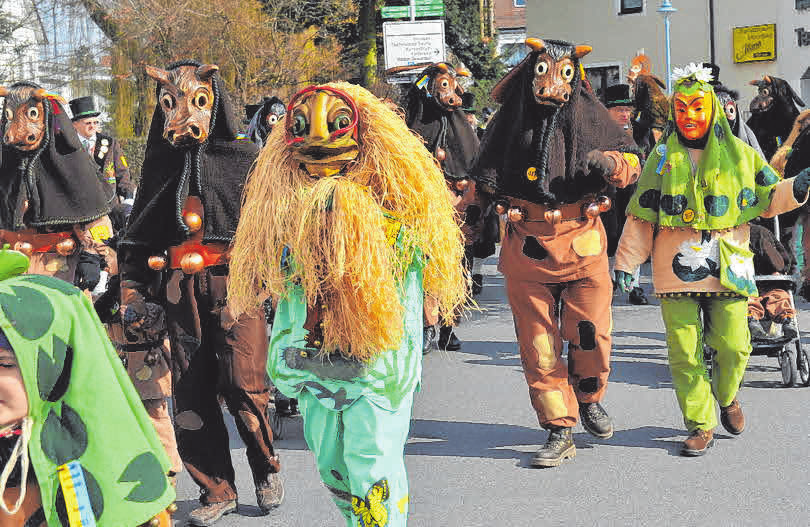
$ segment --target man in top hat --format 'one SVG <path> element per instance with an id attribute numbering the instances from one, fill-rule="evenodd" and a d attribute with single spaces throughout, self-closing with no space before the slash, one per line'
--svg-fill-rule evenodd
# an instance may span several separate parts
<path id="1" fill-rule="evenodd" d="M 631 87 L 627 84 L 615 84 L 605 89 L 605 105 L 612 119 L 633 138 L 632 119 L 634 112 L 633 99 L 631 95 Z M 607 230 L 610 231 L 608 224 L 610 220 L 609 214 L 615 211 L 616 217 L 616 238 L 609 241 L 609 255 L 613 255 L 626 218 L 624 212 L 630 198 L 635 190 L 635 183 L 625 188 L 616 190 L 615 200 L 616 206 L 606 214 L 603 214 L 603 221 Z M 649 302 L 639 282 L 639 273 L 638 268 L 633 278 L 633 286 L 628 296 L 629 303 L 636 305 L 647 305 Z"/>
<path id="2" fill-rule="evenodd" d="M 100 113 L 96 108 L 92 96 L 86 96 L 71 100 L 69 104 L 72 114 L 72 121 L 84 148 L 100 168 L 100 178 L 108 191 L 108 197 L 111 201 L 111 211 L 110 215 L 116 230 L 122 229 L 133 203 L 135 186 L 132 182 L 127 163 L 120 145 L 116 139 L 111 136 L 101 133 L 99 117 Z"/>

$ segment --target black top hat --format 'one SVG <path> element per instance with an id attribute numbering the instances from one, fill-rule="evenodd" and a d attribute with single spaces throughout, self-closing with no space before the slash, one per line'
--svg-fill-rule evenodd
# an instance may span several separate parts
<path id="1" fill-rule="evenodd" d="M 68 102 L 73 116 L 72 121 L 80 119 L 99 116 L 101 112 L 96 110 L 92 96 L 87 96 L 83 97 L 79 97 Z"/>
<path id="2" fill-rule="evenodd" d="M 462 101 L 461 107 L 462 111 L 469 113 L 475 113 L 475 97 L 473 93 L 469 92 L 464 92 L 461 97 Z"/>
<path id="3" fill-rule="evenodd" d="M 633 106 L 633 100 L 630 94 L 630 86 L 627 84 L 616 84 L 606 88 L 605 95 L 605 106 L 609 108 L 617 106 Z"/>
<path id="4" fill-rule="evenodd" d="M 250 121 L 257 112 L 263 107 L 263 103 L 259 103 L 257 104 L 248 104 L 244 106 L 247 121 Z"/>

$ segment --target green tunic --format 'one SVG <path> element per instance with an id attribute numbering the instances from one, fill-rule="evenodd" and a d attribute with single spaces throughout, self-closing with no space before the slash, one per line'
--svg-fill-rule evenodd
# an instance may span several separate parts
<path id="1" fill-rule="evenodd" d="M 363 396 L 383 409 L 395 411 L 406 397 L 417 388 L 421 378 L 423 315 L 423 291 L 422 280 L 423 260 L 420 255 L 402 255 L 406 231 L 403 227 L 397 235 L 396 245 L 403 262 L 408 266 L 400 290 L 400 298 L 403 305 L 403 337 L 398 348 L 383 352 L 369 364 L 334 354 L 327 359 L 318 358 L 319 350 L 306 346 L 306 331 L 303 327 L 307 317 L 307 307 L 302 287 L 290 283 L 287 294 L 278 302 L 269 347 L 268 372 L 275 386 L 288 397 L 296 397 L 300 391 L 306 389 L 323 405 L 329 409 L 342 411 Z"/>

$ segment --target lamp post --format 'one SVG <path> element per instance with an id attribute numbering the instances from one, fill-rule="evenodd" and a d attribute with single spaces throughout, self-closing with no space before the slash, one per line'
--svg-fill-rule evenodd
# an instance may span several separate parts
<path id="1" fill-rule="evenodd" d="M 671 95 L 672 91 L 671 68 L 670 24 L 670 16 L 678 10 L 673 7 L 670 0 L 661 0 L 661 4 L 657 12 L 661 14 L 664 18 L 665 28 L 666 67 L 666 80 L 667 94 Z"/>

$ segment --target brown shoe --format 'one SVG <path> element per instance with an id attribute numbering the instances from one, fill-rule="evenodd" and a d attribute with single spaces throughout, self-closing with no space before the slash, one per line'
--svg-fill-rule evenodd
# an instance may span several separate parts
<path id="1" fill-rule="evenodd" d="M 235 499 L 226 501 L 211 503 L 202 506 L 194 510 L 189 514 L 188 521 L 190 525 L 205 527 L 209 527 L 213 525 L 225 515 L 237 511 L 237 502 Z"/>
<path id="2" fill-rule="evenodd" d="M 281 479 L 278 473 L 271 473 L 265 482 L 256 487 L 257 505 L 264 515 L 268 514 L 282 503 L 284 498 L 284 487 Z"/>
<path id="3" fill-rule="evenodd" d="M 745 419 L 739 401 L 735 398 L 729 406 L 725 407 L 721 407 L 721 422 L 726 431 L 734 435 L 739 435 L 744 431 L 745 425 Z"/>
<path id="4" fill-rule="evenodd" d="M 714 442 L 712 430 L 707 430 L 697 429 L 690 434 L 689 438 L 685 440 L 681 450 L 681 456 L 694 457 L 705 455 L 706 450 L 712 446 Z"/>

